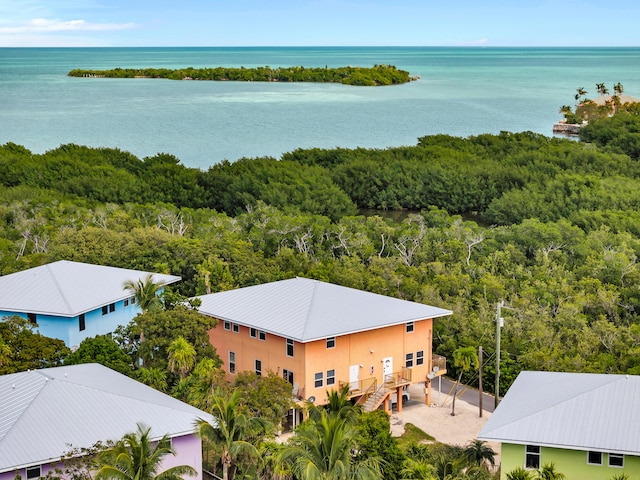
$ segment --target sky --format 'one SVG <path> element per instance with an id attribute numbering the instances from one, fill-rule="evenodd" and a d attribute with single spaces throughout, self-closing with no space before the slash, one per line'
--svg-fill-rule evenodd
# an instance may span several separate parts
<path id="1" fill-rule="evenodd" d="M 640 46 L 638 27 L 640 4 L 638 0 L 595 1 L 585 0 L 262 0 L 0 0 L 0 47 L 87 47 L 110 46 Z"/>

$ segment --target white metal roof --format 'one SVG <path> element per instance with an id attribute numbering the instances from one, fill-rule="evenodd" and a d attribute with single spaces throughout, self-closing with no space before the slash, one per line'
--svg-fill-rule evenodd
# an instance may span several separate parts
<path id="1" fill-rule="evenodd" d="M 23 312 L 68 317 L 72 317 L 131 296 L 131 292 L 122 289 L 124 282 L 132 279 L 134 283 L 152 273 L 154 282 L 166 285 L 179 281 L 180 277 L 149 272 L 75 262 L 63 260 L 0 277 L 0 311 L 4 310 L 19 313 Z"/>
<path id="2" fill-rule="evenodd" d="M 636 455 L 640 454 L 640 376 L 626 375 L 523 371 L 519 374 L 507 393 L 478 436 L 479 439 L 506 443 L 539 445 L 578 450 L 604 451 Z"/>
<path id="3" fill-rule="evenodd" d="M 212 417 L 206 413 L 99 364 L 83 364 L 23 372 L 0 376 L 0 473 L 30 465 L 37 465 L 58 459 L 72 447 L 92 447 L 97 441 L 118 440 L 126 433 L 135 432 L 137 422 L 151 427 L 151 438 L 159 438 L 167 433 L 171 437 L 188 434 L 195 431 L 194 423 L 199 417 L 212 422 Z"/>
<path id="4" fill-rule="evenodd" d="M 398 324 L 449 315 L 451 311 L 435 307 L 305 278 L 296 278 L 196 297 L 202 301 L 199 311 L 207 315 L 264 331 L 301 342 L 305 342 Z"/>

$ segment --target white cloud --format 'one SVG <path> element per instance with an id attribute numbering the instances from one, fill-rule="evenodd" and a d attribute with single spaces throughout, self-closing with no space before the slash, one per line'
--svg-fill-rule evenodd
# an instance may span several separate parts
<path id="1" fill-rule="evenodd" d="M 137 24 L 131 23 L 92 23 L 81 19 L 77 20 L 64 21 L 56 19 L 52 20 L 43 18 L 35 18 L 30 20 L 7 26 L 6 25 L 0 26 L 0 34 L 21 34 L 40 33 L 59 32 L 82 31 L 104 31 L 125 30 L 135 28 Z"/>

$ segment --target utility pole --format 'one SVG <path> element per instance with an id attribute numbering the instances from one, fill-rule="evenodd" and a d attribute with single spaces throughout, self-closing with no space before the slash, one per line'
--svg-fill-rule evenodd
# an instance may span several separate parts
<path id="1" fill-rule="evenodd" d="M 478 354 L 479 362 L 479 417 L 482 418 L 483 414 L 483 387 L 482 382 L 483 360 L 483 351 L 482 346 L 479 346 L 479 356 Z"/>
<path id="2" fill-rule="evenodd" d="M 497 305 L 496 314 L 496 350 L 495 354 L 496 360 L 495 387 L 495 407 L 497 408 L 499 401 L 499 391 L 500 369 L 500 342 L 501 328 L 503 325 L 504 319 L 502 318 L 501 311 L 504 305 L 504 301 L 500 301 Z"/>

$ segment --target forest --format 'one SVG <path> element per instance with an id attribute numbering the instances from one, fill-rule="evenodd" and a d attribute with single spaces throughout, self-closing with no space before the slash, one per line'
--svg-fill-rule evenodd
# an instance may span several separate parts
<path id="1" fill-rule="evenodd" d="M 158 78 L 176 80 L 244 81 L 271 82 L 298 82 L 337 83 L 356 86 L 381 86 L 407 83 L 415 79 L 406 71 L 398 69 L 394 66 L 381 64 L 370 68 L 349 66 L 334 68 L 310 68 L 301 66 L 283 67 L 272 68 L 268 66 L 252 68 L 234 68 L 228 67 L 168 69 L 164 68 L 118 68 L 106 70 L 92 70 L 74 69 L 66 75 L 73 77 L 102 78 Z"/>
<path id="2" fill-rule="evenodd" d="M 174 155 L 163 153 L 141 159 L 115 148 L 94 148 L 68 144 L 39 155 L 11 142 L 0 146 L 0 271 L 2 275 L 62 259 L 181 275 L 182 281 L 166 292 L 161 306 L 150 307 L 114 336 L 85 340 L 73 354 L 59 341 L 34 335 L 26 321 L 14 318 L 0 323 L 0 374 L 52 365 L 98 361 L 206 410 L 229 404 L 237 415 L 259 416 L 276 424 L 289 406 L 286 381 L 272 373 L 261 377 L 246 371 L 225 392 L 219 359 L 206 339 L 212 324 L 183 302 L 184 297 L 302 276 L 450 309 L 454 314 L 434 321 L 434 352 L 447 357 L 449 375 L 458 375 L 454 352 L 482 346 L 485 353 L 484 387 L 493 390 L 497 304 L 504 302 L 500 357 L 502 395 L 521 370 L 538 370 L 640 374 L 640 214 L 640 116 L 632 110 L 593 121 L 580 129 L 580 141 L 547 137 L 530 132 L 481 135 L 465 138 L 438 135 L 419 138 L 415 146 L 383 149 L 305 149 L 286 153 L 280 158 L 246 158 L 218 163 L 205 170 L 184 167 Z M 457 450 L 438 445 L 424 449 L 410 441 L 401 449 L 388 437 L 388 419 L 373 415 L 358 420 L 359 431 L 350 433 L 365 462 L 372 455 L 386 460 L 369 466 L 385 478 L 445 478 L 435 470 L 464 465 L 466 479 L 470 470 L 464 455 L 480 455 L 479 466 L 492 455 L 480 443 Z M 295 479 L 296 441 L 281 448 L 265 444 L 263 469 L 286 464 Z M 307 433 L 345 421 L 317 411 Z M 246 474 L 256 464 L 245 460 L 232 467 Z M 462 376 L 467 383 L 476 381 L 471 369 Z"/>

